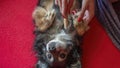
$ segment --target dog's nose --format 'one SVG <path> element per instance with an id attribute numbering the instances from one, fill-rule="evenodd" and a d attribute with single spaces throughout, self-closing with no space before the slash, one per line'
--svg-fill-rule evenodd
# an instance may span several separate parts
<path id="1" fill-rule="evenodd" d="M 49 50 L 54 50 L 55 48 L 56 42 L 53 42 L 49 43 Z"/>

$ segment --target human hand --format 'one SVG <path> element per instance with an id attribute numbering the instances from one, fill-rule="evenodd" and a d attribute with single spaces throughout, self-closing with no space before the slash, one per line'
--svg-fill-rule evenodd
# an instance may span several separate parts
<path id="1" fill-rule="evenodd" d="M 94 0 L 83 0 L 82 2 L 82 6 L 80 12 L 79 10 L 78 21 L 79 23 L 82 19 L 88 23 L 91 21 L 94 16 L 94 10 L 95 12 L 94 4 Z"/>
<path id="2" fill-rule="evenodd" d="M 74 0 L 55 0 L 55 4 L 59 6 L 60 10 L 61 13 L 64 18 L 68 18 L 67 17 L 70 12 L 70 10 L 73 4 Z"/>
<path id="3" fill-rule="evenodd" d="M 78 15 L 78 19 L 77 19 L 79 23 L 82 19 L 85 21 L 89 23 L 94 16 L 94 0 L 83 0 L 82 2 L 82 6 L 80 11 L 76 13 Z M 63 17 L 67 18 L 68 15 L 71 11 L 70 10 L 73 5 L 74 0 L 55 0 L 55 4 L 57 4 L 60 8 L 60 12 L 62 13 Z"/>

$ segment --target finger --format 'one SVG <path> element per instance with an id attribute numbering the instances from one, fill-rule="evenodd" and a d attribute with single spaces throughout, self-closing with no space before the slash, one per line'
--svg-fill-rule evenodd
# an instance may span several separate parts
<path id="1" fill-rule="evenodd" d="M 58 5 L 58 0 L 55 0 L 55 5 Z"/>
<path id="2" fill-rule="evenodd" d="M 80 11 L 79 9 L 75 9 L 75 10 L 70 11 L 72 15 L 74 15 Z"/>
<path id="3" fill-rule="evenodd" d="M 85 12 L 88 6 L 89 2 L 89 0 L 83 0 L 82 3 L 82 7 L 80 11 L 80 13 L 78 17 L 78 22 L 80 22 L 83 18 Z"/>
<path id="4" fill-rule="evenodd" d="M 62 0 L 59 0 L 60 7 L 62 8 Z"/>
<path id="5" fill-rule="evenodd" d="M 67 9 L 67 0 L 62 0 L 62 5 L 61 9 L 62 11 L 61 12 L 64 18 L 65 17 L 66 19 L 67 15 L 66 13 Z"/>
<path id="6" fill-rule="evenodd" d="M 58 5 L 60 9 L 61 7 L 61 0 L 56 1 L 58 2 Z"/>
<path id="7" fill-rule="evenodd" d="M 89 22 L 93 19 L 95 12 L 95 8 L 94 4 L 95 6 L 94 2 L 96 1 L 92 0 L 91 1 L 89 5 L 90 6 L 92 6 L 88 8 L 90 9 L 88 9 L 90 13 L 90 20 L 88 20 Z"/>
<path id="8" fill-rule="evenodd" d="M 91 21 L 94 16 L 94 9 L 95 11 L 94 6 L 94 1 L 93 1 L 89 3 L 89 7 L 87 12 L 85 12 L 86 17 L 85 18 L 88 23 Z"/>
<path id="9" fill-rule="evenodd" d="M 67 5 L 68 9 L 67 7 L 67 13 L 70 13 L 70 10 L 73 5 L 74 1 L 75 0 L 69 0 L 69 1 Z"/>
<path id="10" fill-rule="evenodd" d="M 93 19 L 94 15 L 93 13 L 89 13 L 89 17 L 87 18 L 86 19 L 86 20 L 89 24 L 92 19 Z"/>
<path id="11" fill-rule="evenodd" d="M 84 20 L 87 25 L 88 23 L 88 21 L 90 17 L 88 10 L 86 10 L 84 15 L 83 20 Z"/>
<path id="12" fill-rule="evenodd" d="M 79 14 L 77 21 L 80 22 L 83 18 L 85 11 L 80 11 Z"/>
<path id="13" fill-rule="evenodd" d="M 88 25 L 94 17 L 92 14 L 92 16 L 90 15 L 83 18 L 83 19 Z"/>
<path id="14" fill-rule="evenodd" d="M 94 16 L 94 11 L 87 10 L 85 13 L 84 18 L 83 16 L 83 20 L 85 20 L 88 25 L 93 18 Z"/>
<path id="15" fill-rule="evenodd" d="M 75 15 L 76 12 L 77 14 L 76 10 L 75 10 L 71 12 L 73 16 L 74 15 Z"/>

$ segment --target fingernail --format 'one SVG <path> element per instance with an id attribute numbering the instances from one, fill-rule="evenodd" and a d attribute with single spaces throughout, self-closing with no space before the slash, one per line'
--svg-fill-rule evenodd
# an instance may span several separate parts
<path id="1" fill-rule="evenodd" d="M 83 18 L 78 18 L 77 20 L 79 23 L 82 19 Z"/>
<path id="2" fill-rule="evenodd" d="M 67 18 L 65 17 L 67 16 L 63 15 L 62 14 L 63 18 Z"/>
<path id="3" fill-rule="evenodd" d="M 75 12 L 74 11 L 71 12 L 74 16 Z"/>
<path id="4" fill-rule="evenodd" d="M 71 12 L 74 16 L 78 11 L 77 9 L 76 9 Z"/>

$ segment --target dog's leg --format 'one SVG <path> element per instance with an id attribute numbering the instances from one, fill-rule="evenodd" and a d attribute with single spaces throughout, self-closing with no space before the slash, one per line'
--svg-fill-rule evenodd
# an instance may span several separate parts
<path id="1" fill-rule="evenodd" d="M 48 11 L 46 10 L 42 7 L 37 7 L 33 13 L 33 18 L 35 21 L 35 25 L 39 31 L 43 32 L 47 30 L 52 24 L 55 18 L 56 14 L 55 10 L 54 9 L 50 11 L 51 10 Z"/>
<path id="2" fill-rule="evenodd" d="M 44 31 L 45 31 L 52 25 L 56 15 L 54 8 L 53 10 L 47 12 L 46 18 L 45 16 L 44 19 L 45 20 L 42 26 L 41 25 L 41 30 Z"/>
<path id="3" fill-rule="evenodd" d="M 64 19 L 64 29 L 67 29 L 68 25 L 68 21 L 65 17 Z"/>

